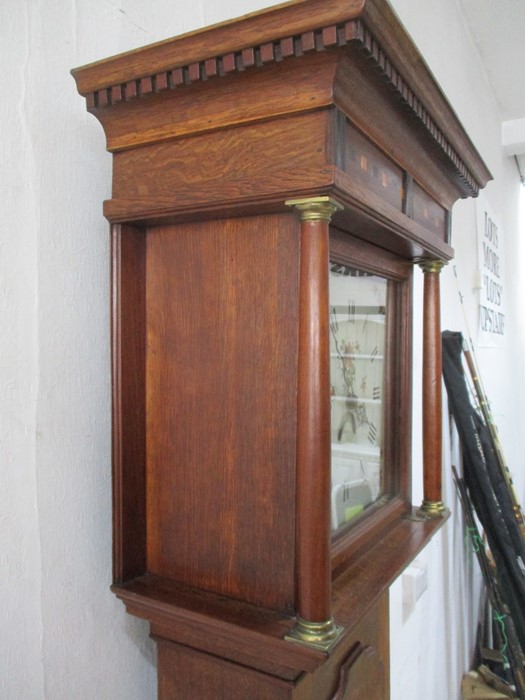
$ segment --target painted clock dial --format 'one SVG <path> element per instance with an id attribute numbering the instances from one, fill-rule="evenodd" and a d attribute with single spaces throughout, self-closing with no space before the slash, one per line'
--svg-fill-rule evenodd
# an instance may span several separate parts
<path id="1" fill-rule="evenodd" d="M 330 351 L 332 478 L 332 529 L 337 530 L 363 513 L 365 509 L 382 495 L 382 470 L 383 410 L 387 294 L 388 284 L 385 278 L 341 264 L 333 262 L 330 266 Z"/>

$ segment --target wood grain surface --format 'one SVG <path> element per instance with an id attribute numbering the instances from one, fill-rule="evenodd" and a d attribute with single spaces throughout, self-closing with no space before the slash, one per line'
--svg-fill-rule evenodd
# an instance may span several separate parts
<path id="1" fill-rule="evenodd" d="M 146 362 L 147 460 L 147 546 L 149 571 L 181 582 L 284 611 L 294 610 L 295 590 L 295 456 L 298 264 L 298 239 L 295 219 L 291 216 L 259 217 L 153 228 L 147 233 L 147 358 Z"/>

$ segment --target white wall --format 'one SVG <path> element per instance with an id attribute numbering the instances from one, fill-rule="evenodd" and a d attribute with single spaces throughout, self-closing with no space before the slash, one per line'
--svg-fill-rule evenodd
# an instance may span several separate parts
<path id="1" fill-rule="evenodd" d="M 101 214 L 101 201 L 110 196 L 110 163 L 100 125 L 86 111 L 68 71 L 72 67 L 269 5 L 268 0 L 201 0 L 187 5 L 166 0 L 75 0 L 5 0 L 0 5 L 4 98 L 0 104 L 2 136 L 0 259 L 0 388 L 0 429 L 2 476 L 0 495 L 0 614 L 3 632 L 0 644 L 0 698 L 7 700 L 70 700 L 144 700 L 156 698 L 155 649 L 145 624 L 129 616 L 109 590 L 111 574 L 109 321 L 108 316 L 108 227 Z M 518 328 L 518 182 L 512 162 L 503 157 L 499 143 L 499 116 L 454 0 L 398 0 L 394 3 L 496 178 L 486 191 L 505 226 L 509 288 L 509 344 L 505 350 L 479 351 L 487 392 L 492 399 L 510 465 L 518 465 L 524 447 L 518 419 L 523 410 L 523 369 L 517 369 L 523 330 Z M 469 590 L 477 575 L 465 548 L 453 488 L 447 476 L 445 495 L 454 512 L 450 523 L 420 557 L 428 566 L 430 586 L 410 615 L 402 616 L 400 581 L 392 589 L 392 700 L 426 697 L 441 700 L 445 697 L 436 679 L 448 679 L 447 700 L 459 698 L 458 681 L 470 658 L 473 612 Z M 475 262 L 474 203 L 462 201 L 456 208 L 453 235 L 459 270 L 473 328 L 475 305 L 470 287 Z M 461 322 L 451 268 L 443 273 L 443 327 L 459 329 Z M 520 471 L 516 480 L 523 498 L 525 474 Z M 420 467 L 420 444 L 415 440 L 415 466 Z M 421 500 L 421 478 L 414 485 L 416 502 Z"/>
<path id="2" fill-rule="evenodd" d="M 504 349 L 475 348 L 482 380 L 497 424 L 507 460 L 514 476 L 517 492 L 522 504 L 525 496 L 525 471 L 520 460 L 525 448 L 521 418 L 524 414 L 523 394 L 524 376 L 520 360 L 524 345 L 522 314 L 523 284 L 519 271 L 525 256 L 520 238 L 519 209 L 520 185 L 515 162 L 505 156 L 501 147 L 501 116 L 456 0 L 394 0 L 393 5 L 413 38 L 494 177 L 483 193 L 502 224 L 505 236 L 507 341 Z M 408 616 L 403 617 L 402 576 L 391 589 L 392 700 L 414 700 L 423 697 L 433 700 L 459 700 L 461 676 L 471 663 L 481 582 L 479 570 L 471 549 L 466 545 L 459 506 L 451 476 L 451 464 L 459 465 L 459 456 L 446 442 L 444 453 L 444 499 L 452 511 L 451 520 L 418 558 L 428 568 L 429 588 Z M 452 239 L 456 258 L 442 273 L 442 329 L 457 330 L 476 341 L 477 323 L 477 294 L 474 288 L 477 257 L 475 200 L 463 200 L 454 205 Z M 414 442 L 414 503 L 421 501 L 421 447 L 417 427 L 420 417 L 419 406 L 415 405 L 416 438 Z M 465 321 L 453 268 L 457 273 L 467 317 Z M 420 288 L 422 279 L 419 273 L 415 287 Z M 422 326 L 416 317 L 416 335 Z M 416 397 L 419 371 L 416 367 Z M 447 418 L 445 393 L 445 424 Z"/>
<path id="3" fill-rule="evenodd" d="M 0 6 L 0 27 L 10 26 L 10 30 L 2 40 L 0 71 L 4 79 L 4 98 L 0 103 L 0 122 L 10 137 L 0 139 L 0 171 L 2 211 L 0 233 L 0 457 L 1 472 L 0 509 L 0 614 L 2 633 L 0 637 L 0 673 L 0 698 L 40 697 L 43 673 L 42 654 L 42 624 L 40 612 L 41 566 L 35 463 L 35 414 L 38 383 L 36 340 L 37 331 L 36 278 L 36 224 L 32 153 L 26 113 L 23 105 L 25 97 L 24 77 L 26 73 L 29 38 L 26 9 L 23 5 L 14 12 L 5 4 Z"/>

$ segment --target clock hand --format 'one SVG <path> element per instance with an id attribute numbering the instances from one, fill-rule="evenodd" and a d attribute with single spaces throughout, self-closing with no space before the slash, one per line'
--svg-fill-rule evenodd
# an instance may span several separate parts
<path id="1" fill-rule="evenodd" d="M 330 326 L 333 334 L 335 335 L 339 328 L 337 318 L 335 307 L 332 307 L 331 311 Z"/>
<path id="2" fill-rule="evenodd" d="M 353 301 L 349 300 L 348 305 L 348 322 L 351 323 L 355 323 L 356 307 L 355 303 Z"/>

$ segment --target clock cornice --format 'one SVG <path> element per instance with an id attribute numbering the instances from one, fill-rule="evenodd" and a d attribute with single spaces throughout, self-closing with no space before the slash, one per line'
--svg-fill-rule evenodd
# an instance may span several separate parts
<path id="1" fill-rule="evenodd" d="M 298 60 L 309 54 L 329 51 L 341 56 L 351 47 L 355 47 L 366 56 L 371 71 L 378 74 L 433 144 L 438 148 L 458 182 L 459 197 L 476 196 L 491 178 L 490 174 L 411 40 L 399 23 L 392 9 L 385 0 L 294 0 L 241 18 L 154 44 L 73 70 L 79 92 L 86 98 L 88 110 L 103 119 L 102 112 L 114 106 L 168 93 L 179 94 L 181 90 L 203 82 L 258 69 L 292 59 Z M 108 138 L 108 147 L 115 152 L 122 147 L 117 139 L 113 145 Z M 337 92 L 335 73 L 333 91 Z M 208 128 L 218 128 L 214 123 Z"/>

